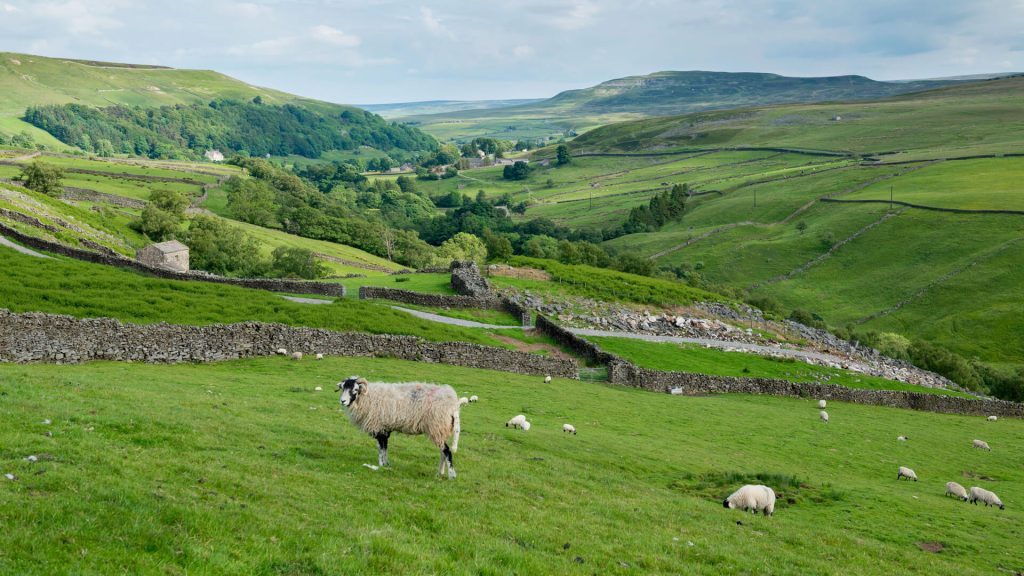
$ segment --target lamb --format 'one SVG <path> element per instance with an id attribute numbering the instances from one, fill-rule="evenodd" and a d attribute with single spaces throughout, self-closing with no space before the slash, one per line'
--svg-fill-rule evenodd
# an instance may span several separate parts
<path id="1" fill-rule="evenodd" d="M 998 506 L 1002 510 L 1006 509 L 1004 505 L 994 492 L 975 486 L 970 488 L 969 501 L 975 504 L 980 500 L 986 504 L 986 507 L 991 506 Z"/>
<path id="2" fill-rule="evenodd" d="M 294 361 L 300 361 L 303 357 L 303 353 L 301 352 L 296 351 L 291 354 L 291 359 Z"/>
<path id="3" fill-rule="evenodd" d="M 285 355 L 287 355 L 287 350 L 284 348 L 280 348 L 276 350 L 276 354 L 284 356 Z"/>
<path id="4" fill-rule="evenodd" d="M 456 477 L 452 455 L 457 449 L 461 429 L 458 399 L 454 390 L 449 386 L 439 386 L 415 382 L 398 384 L 372 383 L 357 375 L 337 384 L 337 389 L 341 392 L 340 401 L 351 422 L 364 432 L 374 437 L 378 443 L 378 458 L 380 466 L 389 466 L 387 447 L 389 436 L 393 431 L 411 435 L 426 434 L 434 443 L 440 451 L 439 475 L 444 476 L 446 468 L 449 480 Z M 445 441 L 452 435 L 451 448 Z"/>
<path id="5" fill-rule="evenodd" d="M 318 361 L 323 359 L 324 355 L 322 353 L 318 353 L 315 355 L 315 359 L 318 360 Z"/>
<path id="6" fill-rule="evenodd" d="M 563 424 L 563 432 L 570 433 L 574 435 L 578 434 L 577 433 L 575 428 L 573 425 L 566 423 L 567 424 Z"/>
<path id="7" fill-rule="evenodd" d="M 526 421 L 526 417 L 520 413 L 505 423 L 505 427 L 521 428 Z"/>
<path id="8" fill-rule="evenodd" d="M 466 397 L 461 397 L 458 399 L 458 403 L 460 407 L 469 403 L 469 399 Z"/>
<path id="9" fill-rule="evenodd" d="M 723 502 L 724 507 L 730 509 L 738 509 L 749 510 L 755 514 L 760 511 L 766 516 L 773 516 L 776 496 L 772 489 L 763 485 L 745 485 L 726 498 Z"/>
<path id="10" fill-rule="evenodd" d="M 987 417 L 987 420 L 990 421 L 994 422 L 998 420 L 997 416 L 993 415 L 991 415 Z"/>
<path id="11" fill-rule="evenodd" d="M 826 411 L 822 410 L 821 412 L 820 410 L 820 418 L 824 423 L 828 423 L 829 419 L 829 415 Z"/>
<path id="12" fill-rule="evenodd" d="M 469 397 L 469 401 L 470 403 L 474 403 L 478 401 L 479 399 L 477 395 L 472 395 Z"/>
<path id="13" fill-rule="evenodd" d="M 972 444 L 974 448 L 982 449 L 986 450 L 991 451 L 991 449 L 987 442 L 978 439 L 974 439 Z"/>
<path id="14" fill-rule="evenodd" d="M 900 441 L 904 442 L 908 440 L 908 437 L 902 435 L 897 437 L 897 440 Z"/>
<path id="15" fill-rule="evenodd" d="M 952 495 L 964 501 L 968 501 L 968 494 L 965 488 L 961 485 L 955 482 L 946 482 L 946 496 Z"/>
<path id="16" fill-rule="evenodd" d="M 821 409 L 825 409 L 827 404 L 826 400 L 822 399 L 818 401 L 818 407 Z"/>
<path id="17" fill-rule="evenodd" d="M 898 472 L 897 481 L 903 476 L 909 480 L 918 481 L 916 474 L 912 469 L 902 466 L 898 467 Z"/>
<path id="18" fill-rule="evenodd" d="M 552 377 L 550 375 L 546 375 L 548 376 L 545 376 L 544 383 L 549 383 L 552 381 Z"/>

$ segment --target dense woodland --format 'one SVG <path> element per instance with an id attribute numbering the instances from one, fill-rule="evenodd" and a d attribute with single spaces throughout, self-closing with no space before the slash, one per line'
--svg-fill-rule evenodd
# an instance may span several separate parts
<path id="1" fill-rule="evenodd" d="M 263 104 L 258 97 L 250 102 L 223 99 L 204 104 L 168 106 L 153 108 L 118 106 L 98 108 L 76 104 L 36 106 L 28 108 L 24 119 L 65 143 L 101 155 L 128 154 L 157 158 L 197 158 L 210 149 L 261 156 L 268 154 L 282 156 L 294 154 L 315 159 L 328 150 L 349 150 L 368 145 L 381 150 L 429 151 L 437 147 L 436 140 L 415 128 L 387 122 L 375 114 L 354 108 L 330 108 L 330 112 L 297 105 L 272 106 Z"/>

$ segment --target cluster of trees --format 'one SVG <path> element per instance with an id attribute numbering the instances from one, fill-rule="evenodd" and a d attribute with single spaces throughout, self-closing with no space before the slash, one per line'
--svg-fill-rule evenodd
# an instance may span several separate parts
<path id="1" fill-rule="evenodd" d="M 62 181 L 64 173 L 61 168 L 36 160 L 22 168 L 18 179 L 24 187 L 50 196 L 57 197 L 61 196 L 63 192 Z"/>
<path id="2" fill-rule="evenodd" d="M 659 229 L 666 224 L 682 217 L 688 196 L 688 186 L 684 184 L 674 184 L 670 190 L 661 192 L 650 199 L 647 205 L 642 205 L 632 208 L 618 235 L 622 235 L 641 232 L 651 232 Z"/>
<path id="3" fill-rule="evenodd" d="M 156 158 L 197 158 L 210 149 L 261 155 L 297 155 L 318 159 L 324 151 L 356 149 L 363 144 L 380 149 L 433 150 L 438 146 L 433 138 L 413 127 L 387 122 L 377 115 L 357 109 L 314 109 L 299 105 L 269 106 L 261 103 L 222 99 L 205 104 L 167 106 L 156 108 L 117 106 L 98 108 L 76 104 L 35 106 L 28 109 L 24 119 L 66 143 L 100 155 L 123 153 Z"/>
<path id="4" fill-rule="evenodd" d="M 16 148 L 31 149 L 38 148 L 32 136 L 29 132 L 23 130 L 6 138 L 3 134 L 0 134 L 0 145 L 9 146 Z"/>

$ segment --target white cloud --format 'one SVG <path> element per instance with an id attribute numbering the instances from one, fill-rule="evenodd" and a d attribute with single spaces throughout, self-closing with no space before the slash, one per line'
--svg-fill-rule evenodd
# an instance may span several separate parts
<path id="1" fill-rule="evenodd" d="M 425 7 L 421 7 L 420 12 L 421 17 L 420 20 L 427 30 L 436 36 L 446 37 L 450 39 L 454 39 L 454 34 L 447 28 L 443 24 L 440 18 L 434 15 L 433 11 L 429 8 Z"/>
<path id="2" fill-rule="evenodd" d="M 512 51 L 512 55 L 516 58 L 525 58 L 533 55 L 534 51 L 532 47 L 528 45 L 516 45 Z"/>
<path id="3" fill-rule="evenodd" d="M 601 11 L 601 7 L 592 0 L 572 0 L 567 8 L 564 12 L 551 15 L 549 19 L 550 23 L 556 27 L 568 31 L 581 29 L 590 25 L 597 14 Z"/>
<path id="4" fill-rule="evenodd" d="M 347 34 L 340 30 L 326 25 L 316 25 L 311 30 L 311 34 L 314 39 L 331 45 L 347 47 L 355 47 L 360 45 L 361 41 L 360 37 Z"/>

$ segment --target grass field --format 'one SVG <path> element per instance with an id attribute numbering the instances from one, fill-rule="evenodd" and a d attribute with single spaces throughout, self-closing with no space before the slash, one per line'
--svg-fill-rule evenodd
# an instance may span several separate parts
<path id="1" fill-rule="evenodd" d="M 1019 544 L 1024 486 L 1014 450 L 1024 443 L 1023 423 L 832 403 L 830 424 L 820 425 L 813 400 L 742 396 L 678 397 L 563 379 L 546 386 L 533 377 L 432 365 L 427 380 L 453 385 L 460 395 L 479 394 L 480 402 L 463 408 L 456 481 L 436 480 L 437 452 L 423 437 L 392 436 L 391 469 L 374 472 L 361 465 L 376 461 L 376 446 L 341 415 L 332 384 L 353 373 L 384 381 L 424 379 L 423 364 L 391 360 L 329 358 L 313 364 L 269 358 L 207 365 L 158 366 L 96 363 L 80 366 L 0 366 L 0 471 L 18 478 L 0 481 L 0 572 L 29 575 L 61 572 L 154 574 L 223 573 L 321 575 L 363 573 L 530 574 L 986 574 L 1021 571 L 1024 553 Z M 721 499 L 745 482 L 770 484 L 780 496 L 774 518 L 722 509 Z M 1007 510 L 968 505 L 943 496 L 945 481 L 989 487 L 1000 495 Z M 525 413 L 534 425 L 528 433 L 504 428 L 502 423 L 515 413 Z M 921 482 L 896 481 L 898 465 L 914 467 Z M 981 437 L 993 445 L 993 452 L 971 449 L 971 439 Z M 562 422 L 574 423 L 578 436 L 562 434 Z"/>
<path id="2" fill-rule="evenodd" d="M 758 376 L 799 382 L 822 381 L 827 377 L 827 383 L 854 388 L 907 391 L 970 397 L 966 394 L 956 391 L 923 387 L 847 371 L 808 364 L 797 360 L 766 357 L 744 352 L 730 352 L 689 344 L 655 343 L 632 339 L 608 337 L 587 337 L 606 351 L 615 354 L 643 367 L 652 369 L 740 377 Z"/>
<path id="3" fill-rule="evenodd" d="M 200 325 L 254 320 L 345 331 L 410 334 L 437 341 L 465 341 L 489 345 L 509 347 L 484 332 L 449 326 L 415 318 L 375 302 L 347 299 L 331 305 L 308 305 L 292 303 L 273 293 L 211 283 L 165 280 L 148 277 L 126 270 L 61 258 L 46 261 L 20 254 L 6 247 L 0 247 L 0 269 L 4 270 L 4 278 L 0 285 L 0 306 L 16 312 L 38 311 L 84 317 L 110 317 L 141 324 L 160 322 Z"/>

